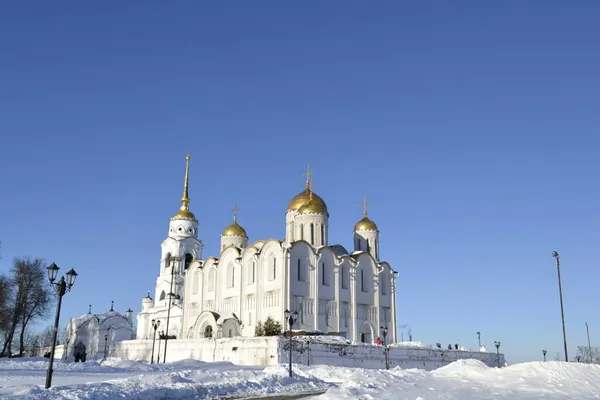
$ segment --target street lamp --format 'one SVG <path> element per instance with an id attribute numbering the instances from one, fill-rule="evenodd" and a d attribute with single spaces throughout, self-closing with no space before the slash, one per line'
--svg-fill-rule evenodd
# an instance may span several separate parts
<path id="1" fill-rule="evenodd" d="M 496 341 L 494 343 L 497 350 L 497 360 L 498 368 L 500 368 L 500 361 L 499 352 L 499 348 L 502 342 Z"/>
<path id="2" fill-rule="evenodd" d="M 477 334 L 478 338 L 479 350 L 481 350 L 481 332 L 478 331 Z"/>
<path id="3" fill-rule="evenodd" d="M 558 281 L 559 291 L 560 303 L 562 323 L 563 337 L 565 356 L 565 362 L 568 362 L 567 344 L 566 333 L 563 304 L 562 289 L 560 270 L 560 257 L 558 251 L 552 251 L 552 257 L 554 257 L 556 261 L 557 272 L 558 274 Z"/>
<path id="4" fill-rule="evenodd" d="M 107 343 L 109 334 L 105 334 L 105 344 L 104 355 L 104 359 L 108 358 L 107 357 L 107 353 L 108 347 Z"/>
<path id="5" fill-rule="evenodd" d="M 382 334 L 383 338 L 384 354 L 386 366 L 386 370 L 389 370 L 389 356 L 386 338 L 388 332 L 388 328 L 386 327 L 380 326 L 380 330 Z"/>
<path id="6" fill-rule="evenodd" d="M 173 297 L 175 296 L 173 292 L 173 287 L 175 276 L 174 278 L 175 266 L 175 261 L 179 261 L 182 259 L 179 257 L 170 257 L 169 262 L 171 266 L 171 274 L 170 291 L 168 295 L 169 297 L 167 315 L 166 330 L 164 350 L 163 363 L 166 363 L 167 347 L 169 336 L 169 326 L 171 307 L 171 302 Z"/>
<path id="7" fill-rule="evenodd" d="M 542 350 L 543 358 L 544 358 L 544 362 L 546 362 L 546 358 L 547 350 L 543 349 L 545 350 Z"/>
<path id="8" fill-rule="evenodd" d="M 164 336 L 164 331 L 159 331 L 158 345 L 157 358 L 157 363 L 160 363 L 160 354 L 161 340 Z"/>
<path id="9" fill-rule="evenodd" d="M 53 368 L 54 357 L 60 316 L 60 311 L 62 302 L 62 298 L 67 291 L 70 291 L 77 277 L 77 273 L 72 269 L 66 273 L 67 280 L 65 282 L 65 277 L 61 276 L 60 280 L 56 283 L 54 283 L 57 277 L 59 267 L 53 262 L 47 269 L 50 283 L 55 290 L 58 296 L 58 300 L 54 326 L 53 331 L 53 336 L 52 345 L 48 368 L 46 377 L 45 388 L 47 389 L 51 387 Z"/>
<path id="10" fill-rule="evenodd" d="M 154 360 L 154 350 L 156 337 L 156 333 L 157 329 L 160 325 L 160 321 L 156 321 L 155 319 L 152 319 L 151 324 L 152 322 L 153 334 L 153 343 L 152 347 L 151 364 L 153 364 Z"/>
<path id="11" fill-rule="evenodd" d="M 593 361 L 592 355 L 592 351 L 589 332 L 589 327 L 587 322 L 585 322 L 586 331 L 587 335 L 588 344 L 589 358 L 589 363 L 591 364 Z"/>
<path id="12" fill-rule="evenodd" d="M 286 319 L 289 325 L 289 377 L 292 377 L 292 328 L 294 324 L 298 319 L 298 312 L 294 311 L 293 315 L 291 315 L 289 310 L 286 309 L 284 312 L 285 319 Z"/>

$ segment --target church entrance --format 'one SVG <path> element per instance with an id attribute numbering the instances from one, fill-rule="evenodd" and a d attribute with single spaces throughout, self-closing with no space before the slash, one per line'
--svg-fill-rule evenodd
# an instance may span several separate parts
<path id="1" fill-rule="evenodd" d="M 363 323 L 360 328 L 360 333 L 359 331 L 360 337 L 360 341 L 363 343 L 373 343 L 373 339 L 374 340 L 372 327 L 367 323 Z"/>
<path id="2" fill-rule="evenodd" d="M 212 338 L 213 336 L 213 330 L 211 325 L 207 325 L 204 331 L 204 337 L 207 338 Z"/>

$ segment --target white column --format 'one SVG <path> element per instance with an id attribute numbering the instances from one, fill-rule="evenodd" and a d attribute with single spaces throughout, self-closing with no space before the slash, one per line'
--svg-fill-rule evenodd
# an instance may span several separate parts
<path id="1" fill-rule="evenodd" d="M 350 270 L 350 283 L 351 305 L 351 314 L 352 338 L 353 342 L 358 343 L 358 337 L 357 316 L 356 293 L 356 275 L 357 271 L 358 263 L 353 267 L 353 274 Z"/>

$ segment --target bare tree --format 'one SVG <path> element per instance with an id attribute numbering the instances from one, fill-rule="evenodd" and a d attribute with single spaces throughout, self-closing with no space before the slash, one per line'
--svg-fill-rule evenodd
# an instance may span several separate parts
<path id="1" fill-rule="evenodd" d="M 577 357 L 579 357 L 580 361 L 586 363 L 593 363 L 600 364 L 600 348 L 596 347 L 592 347 L 590 353 L 590 348 L 587 346 L 577 346 Z"/>
<path id="2" fill-rule="evenodd" d="M 15 258 L 10 273 L 10 282 L 12 290 L 12 301 L 9 302 L 10 314 L 2 354 L 12 356 L 12 345 L 15 340 L 15 334 L 19 331 L 19 355 L 22 355 L 25 349 L 25 342 L 27 330 L 30 323 L 46 316 L 52 305 L 54 298 L 52 289 L 46 278 L 46 273 L 43 260 L 37 258 L 32 260 L 28 258 Z"/>

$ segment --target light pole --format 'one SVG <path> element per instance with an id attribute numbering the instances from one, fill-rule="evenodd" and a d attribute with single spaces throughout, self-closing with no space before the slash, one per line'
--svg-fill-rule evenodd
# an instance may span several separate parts
<path id="1" fill-rule="evenodd" d="M 479 350 L 481 350 L 481 332 L 478 331 L 477 334 L 478 338 Z"/>
<path id="2" fill-rule="evenodd" d="M 496 341 L 494 343 L 497 350 L 497 360 L 498 368 L 500 368 L 500 361 L 499 352 L 499 348 L 502 342 Z"/>
<path id="3" fill-rule="evenodd" d="M 152 347 L 151 364 L 153 364 L 154 360 L 154 350 L 156 337 L 156 333 L 157 329 L 160 325 L 160 321 L 156 321 L 155 319 L 152 319 L 151 324 L 152 322 L 153 334 L 153 343 Z"/>
<path id="4" fill-rule="evenodd" d="M 388 332 L 388 328 L 386 327 L 380 326 L 380 330 L 382 334 L 383 338 L 384 355 L 385 357 L 386 370 L 389 370 L 389 360 L 388 355 L 389 357 L 388 351 L 386 337 Z"/>
<path id="5" fill-rule="evenodd" d="M 104 359 L 108 358 L 107 357 L 107 353 L 108 347 L 107 343 L 109 334 L 105 334 L 105 344 L 104 355 Z"/>
<path id="6" fill-rule="evenodd" d="M 160 354 L 161 340 L 164 336 L 164 331 L 159 331 L 158 345 L 157 358 L 157 364 L 160 363 Z"/>
<path id="7" fill-rule="evenodd" d="M 48 368 L 46 377 L 45 388 L 47 389 L 51 387 L 53 368 L 54 357 L 60 316 L 60 311 L 62 302 L 62 298 L 66 292 L 71 290 L 77 276 L 77 273 L 72 269 L 66 273 L 67 281 L 63 275 L 57 283 L 53 283 L 56 279 L 59 269 L 59 267 L 54 262 L 47 268 L 49 281 L 54 288 L 58 296 L 58 300 L 54 326 L 53 331 L 53 336 L 52 345 Z"/>
<path id="8" fill-rule="evenodd" d="M 544 358 L 544 362 L 546 362 L 546 360 L 547 350 L 543 349 L 545 350 L 542 350 L 543 358 Z"/>
<path id="9" fill-rule="evenodd" d="M 69 344 L 70 338 L 68 337 L 65 339 L 66 345 L 63 357 L 66 360 L 68 360 L 68 354 Z"/>
<path id="10" fill-rule="evenodd" d="M 292 377 L 292 328 L 295 322 L 297 321 L 298 317 L 298 312 L 296 311 L 291 315 L 289 310 L 286 309 L 284 312 L 285 319 L 287 320 L 289 327 L 289 377 Z"/>
<path id="11" fill-rule="evenodd" d="M 592 364 L 593 360 L 592 355 L 592 351 L 589 332 L 589 327 L 587 322 L 585 322 L 586 331 L 587 335 L 588 344 L 589 358 L 589 363 Z"/>
<path id="12" fill-rule="evenodd" d="M 562 323 L 563 337 L 565 357 L 565 362 L 568 362 L 567 344 L 566 333 L 563 304 L 562 289 L 560 270 L 560 257 L 558 251 L 552 251 L 552 257 L 554 257 L 556 261 L 556 264 L 558 276 L 558 281 L 559 291 L 560 303 Z"/>
<path id="13" fill-rule="evenodd" d="M 169 262 L 171 265 L 171 277 L 169 298 L 168 305 L 167 318 L 165 334 L 165 341 L 164 350 L 163 363 L 166 363 L 167 346 L 168 342 L 169 334 L 169 326 L 171 306 L 172 297 L 174 296 L 173 290 L 174 276 L 175 266 L 174 261 L 178 261 L 181 259 L 178 257 L 170 257 Z"/>

